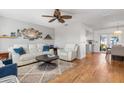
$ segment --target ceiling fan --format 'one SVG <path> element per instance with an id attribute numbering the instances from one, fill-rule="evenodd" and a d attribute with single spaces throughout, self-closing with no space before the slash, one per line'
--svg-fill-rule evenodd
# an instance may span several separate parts
<path id="1" fill-rule="evenodd" d="M 69 15 L 61 15 L 61 13 L 59 9 L 55 9 L 53 16 L 47 15 L 42 15 L 42 17 L 51 17 L 52 19 L 48 22 L 52 22 L 56 20 L 57 19 L 60 23 L 64 23 L 66 21 L 63 19 L 71 19 L 73 17 Z"/>

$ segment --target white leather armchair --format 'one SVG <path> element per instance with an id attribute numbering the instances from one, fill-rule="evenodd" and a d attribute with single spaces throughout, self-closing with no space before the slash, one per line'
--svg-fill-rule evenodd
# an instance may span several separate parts
<path id="1" fill-rule="evenodd" d="M 71 61 L 77 58 L 78 52 L 77 54 L 78 49 L 78 45 L 76 44 L 66 44 L 64 48 L 62 49 L 58 49 L 58 55 L 60 59 L 67 61 Z"/>

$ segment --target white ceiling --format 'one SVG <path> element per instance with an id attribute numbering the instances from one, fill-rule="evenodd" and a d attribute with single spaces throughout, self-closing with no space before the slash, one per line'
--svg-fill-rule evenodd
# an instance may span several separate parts
<path id="1" fill-rule="evenodd" d="M 62 12 L 62 14 L 67 14 L 72 15 L 72 19 L 70 20 L 66 20 L 66 23 L 70 24 L 72 20 L 73 22 L 76 21 L 81 22 L 94 29 L 98 29 L 107 27 L 114 26 L 120 24 L 118 25 L 123 25 L 124 23 L 124 10 L 120 9 L 121 10 L 109 9 L 60 9 Z M 22 21 L 33 23 L 46 26 L 49 27 L 55 28 L 59 26 L 63 25 L 65 25 L 60 23 L 56 20 L 55 22 L 49 23 L 47 22 L 51 19 L 49 18 L 40 17 L 43 15 L 52 15 L 54 11 L 53 9 L 19 9 L 21 10 L 17 9 L 0 9 L 0 16 L 2 16 L 6 17 L 11 18 Z"/>

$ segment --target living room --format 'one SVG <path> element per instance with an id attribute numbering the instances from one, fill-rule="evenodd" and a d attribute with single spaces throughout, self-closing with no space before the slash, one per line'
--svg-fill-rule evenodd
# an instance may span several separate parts
<path id="1" fill-rule="evenodd" d="M 122 46 L 124 42 L 123 37 L 124 39 L 123 26 L 124 22 L 123 15 L 124 10 L 113 10 L 109 9 L 107 10 L 103 9 L 99 10 L 95 9 L 76 9 L 78 10 L 72 9 L 19 9 L 21 10 L 15 9 L 0 9 L 0 51 L 2 61 L 6 64 L 4 61 L 6 59 L 10 61 L 18 66 L 15 70 L 16 72 L 9 73 L 18 77 L 11 82 L 30 83 L 35 83 L 58 82 L 115 82 L 124 82 L 123 74 L 122 73 L 124 69 L 118 67 L 119 63 L 122 67 L 124 66 L 123 61 L 123 47 L 121 52 L 113 51 L 112 47 L 113 45 L 111 37 L 116 36 L 116 39 L 114 45 L 121 45 Z M 112 73 L 110 77 L 108 77 L 107 68 L 105 71 L 106 65 L 108 63 L 117 65 L 117 67 L 110 68 L 113 69 L 118 69 L 119 73 L 115 74 L 115 70 Z M 8 69 L 0 76 L 3 78 L 0 82 L 4 82 L 6 78 L 5 77 L 8 73 Z M 105 42 L 101 43 L 100 39 L 101 35 L 107 35 L 107 38 L 102 37 Z M 118 75 L 121 77 L 115 81 L 113 77 Z M 21 54 L 18 53 L 20 48 L 25 51 Z M 113 54 L 115 60 L 111 62 L 111 54 Z M 103 78 L 100 73 L 105 73 L 107 77 Z M 101 51 L 101 44 L 103 44 L 103 51 Z M 109 61 L 106 61 L 106 54 L 108 58 L 109 56 Z M 63 19 L 59 20 L 58 14 Z M 94 72 L 97 77 L 92 77 Z M 57 11 L 60 12 L 55 16 L 57 14 L 53 14 Z M 55 57 L 52 59 L 48 59 L 51 56 Z M 111 53 L 107 50 L 110 48 L 111 49 Z M 69 18 L 63 17 L 65 14 Z M 116 59 L 122 59 L 120 60 L 116 62 Z M 67 78 L 69 74 L 71 78 Z M 49 57 L 44 57 L 45 54 Z M 122 31 L 118 33 L 115 31 Z M 61 49 L 65 48 L 65 50 Z M 10 76 L 9 79 L 10 80 Z"/>

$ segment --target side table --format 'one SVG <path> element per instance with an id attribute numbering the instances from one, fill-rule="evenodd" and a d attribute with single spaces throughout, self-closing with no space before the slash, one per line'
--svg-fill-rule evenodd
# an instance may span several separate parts
<path id="1" fill-rule="evenodd" d="M 59 49 L 57 48 L 53 48 L 55 56 L 56 55 L 58 55 L 57 50 Z"/>
<path id="2" fill-rule="evenodd" d="M 9 57 L 9 52 L 0 52 L 0 60 L 8 59 Z"/>

